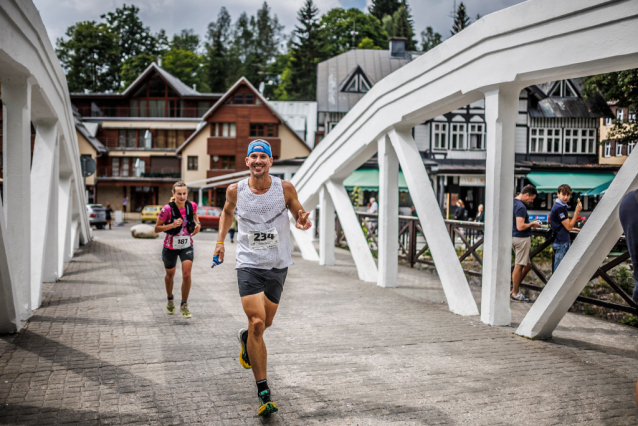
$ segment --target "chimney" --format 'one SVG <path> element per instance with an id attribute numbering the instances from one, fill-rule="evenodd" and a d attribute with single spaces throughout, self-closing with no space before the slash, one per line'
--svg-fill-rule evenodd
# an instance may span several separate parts
<path id="1" fill-rule="evenodd" d="M 405 44 L 407 39 L 404 37 L 392 37 L 389 39 L 390 51 L 390 57 L 393 58 L 403 59 L 406 58 L 406 53 Z"/>

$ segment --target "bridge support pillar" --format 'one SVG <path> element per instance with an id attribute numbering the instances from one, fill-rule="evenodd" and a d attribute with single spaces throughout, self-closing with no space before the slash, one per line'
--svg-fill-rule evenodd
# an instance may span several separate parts
<path id="1" fill-rule="evenodd" d="M 504 86 L 485 93 L 486 119 L 486 148 L 487 152 L 486 171 L 485 235 L 482 281 L 481 321 L 489 325 L 498 326 L 509 325 L 511 321 L 510 298 L 512 226 L 513 199 L 514 193 L 515 127 L 518 114 L 518 102 L 520 89 Z"/>
<path id="2" fill-rule="evenodd" d="M 335 263 L 335 253 L 334 249 L 335 245 L 335 208 L 327 189 L 324 185 L 320 191 L 319 197 L 320 201 L 320 235 L 319 239 L 320 243 L 319 264 L 325 266 L 333 266 Z"/>
<path id="3" fill-rule="evenodd" d="M 41 300 L 41 293 L 43 277 L 44 253 L 47 240 L 47 234 L 52 231 L 48 222 L 51 212 L 54 208 L 51 202 L 57 187 L 52 187 L 56 156 L 55 152 L 57 147 L 57 124 L 50 125 L 37 125 L 31 172 L 31 180 L 37 184 L 33 186 L 31 193 L 31 302 L 33 310 L 40 306 Z"/>
<path id="4" fill-rule="evenodd" d="M 516 331 L 517 334 L 532 338 L 549 338 L 561 320 L 580 294 L 590 279 L 617 242 L 623 231 L 621 226 L 618 212 L 621 201 L 628 192 L 638 188 L 638 154 L 632 153 L 622 167 L 607 190 L 557 269 L 525 317 Z"/>
<path id="5" fill-rule="evenodd" d="M 352 255 L 357 268 L 359 279 L 368 282 L 377 282 L 377 267 L 358 219 L 346 190 L 342 183 L 337 183 L 333 181 L 328 181 L 325 185 L 333 202 Z"/>
<path id="6" fill-rule="evenodd" d="M 398 217 L 399 195 L 398 186 L 399 162 L 395 150 L 385 134 L 378 141 L 379 187 L 379 191 L 378 262 L 379 271 L 377 285 L 381 287 L 396 287 L 398 279 Z"/>
<path id="7" fill-rule="evenodd" d="M 428 175 L 410 129 L 390 131 L 389 136 L 400 163 L 413 201 L 418 215 L 420 224 L 432 254 L 450 310 L 455 313 L 462 315 L 479 315 L 477 306 L 447 230 L 444 220 L 442 216 Z"/>
<path id="8" fill-rule="evenodd" d="M 42 268 L 42 282 L 56 282 L 60 275 L 58 269 L 58 264 L 61 253 L 59 249 L 59 239 L 61 234 L 59 231 L 59 218 L 60 166 L 59 168 L 61 138 L 57 137 L 54 151 L 53 168 L 51 174 L 51 193 L 49 201 L 49 209 L 47 221 L 46 242 L 44 248 L 44 256 Z"/>
<path id="9" fill-rule="evenodd" d="M 2 83 L 3 121 L 5 127 L 3 143 L 3 153 L 4 175 L 3 185 L 4 213 L 6 220 L 6 232 L 5 241 L 8 245 L 7 250 L 9 266 L 12 270 L 13 285 L 19 301 L 19 318 L 26 320 L 31 316 L 31 268 L 30 207 L 31 187 L 30 183 L 31 155 L 31 84 L 25 77 L 6 78 Z"/>

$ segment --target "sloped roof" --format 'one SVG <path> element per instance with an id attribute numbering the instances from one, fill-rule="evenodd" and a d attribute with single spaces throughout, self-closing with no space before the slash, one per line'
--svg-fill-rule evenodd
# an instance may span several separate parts
<path id="1" fill-rule="evenodd" d="M 317 94 L 318 112 L 348 112 L 366 93 L 353 93 L 341 92 L 341 86 L 344 82 L 359 66 L 370 80 L 371 84 L 374 84 L 411 61 L 410 56 L 403 58 L 391 58 L 389 50 L 354 49 L 336 56 L 318 64 L 317 69 Z"/>
<path id="2" fill-rule="evenodd" d="M 291 133 L 295 135 L 300 143 L 307 147 L 306 143 L 304 141 L 277 111 L 245 77 L 241 77 L 202 117 L 202 121 L 198 125 L 195 131 L 181 146 L 177 148 L 176 153 L 178 154 L 206 127 L 208 118 L 221 106 L 225 103 L 228 98 L 236 89 L 241 84 L 247 85 L 259 100 L 291 131 Z"/>
<path id="3" fill-rule="evenodd" d="M 613 117 L 612 112 L 601 93 L 597 92 L 587 98 L 583 97 L 582 77 L 581 78 L 569 79 L 572 87 L 576 89 L 579 97 L 564 97 L 548 96 L 557 82 L 553 81 L 528 87 L 532 95 L 537 99 L 537 103 L 531 105 L 528 111 L 531 117 L 538 118 L 594 118 Z"/>
<path id="4" fill-rule="evenodd" d="M 317 124 L 317 103 L 309 101 L 268 101 L 272 106 L 286 121 L 294 131 L 305 139 L 306 144 L 311 148 L 314 146 L 314 142 Z"/>
<path id="5" fill-rule="evenodd" d="M 98 153 L 104 153 L 108 151 L 108 150 L 98 139 L 91 135 L 91 134 L 86 128 L 82 122 L 76 117 L 74 117 L 75 126 L 78 132 L 95 148 Z"/>
<path id="6" fill-rule="evenodd" d="M 154 62 L 152 62 L 137 78 L 134 82 L 129 85 L 124 91 L 122 95 L 126 96 L 145 78 L 152 72 L 154 71 L 160 74 L 171 87 L 181 96 L 200 96 L 201 94 L 192 88 L 183 83 L 181 80 L 169 73 Z"/>

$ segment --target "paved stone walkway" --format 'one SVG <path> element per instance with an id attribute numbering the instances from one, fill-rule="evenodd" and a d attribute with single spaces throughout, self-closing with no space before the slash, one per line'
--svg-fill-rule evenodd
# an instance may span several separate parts
<path id="1" fill-rule="evenodd" d="M 466 424 L 470 425 L 567 424 L 637 425 L 638 419 L 634 395 L 638 371 L 638 330 L 570 313 L 551 341 L 532 341 L 513 335 L 513 327 L 495 328 L 481 324 L 478 317 L 459 317 L 447 311 L 436 275 L 400 267 L 400 288 L 384 289 L 356 280 L 356 272 L 347 252 L 338 252 L 338 266 L 324 268 L 295 256 L 279 311 L 266 336 L 269 353 L 269 382 L 281 411 L 267 420 L 256 417 L 256 389 L 251 372 L 240 368 L 235 332 L 246 323 L 238 297 L 232 260 L 213 270 L 209 269 L 216 235 L 208 232 L 196 237 L 194 283 L 189 303 L 194 317 L 190 320 L 166 314 L 160 240 L 133 240 L 126 227 L 111 231 L 95 231 L 95 241 L 79 250 L 60 282 L 46 287 L 44 302 L 21 333 L 0 338 L 0 424 L 40 425 L 55 424 L 129 424 L 152 425 L 194 424 L 379 425 Z M 514 319 L 519 322 L 528 306 L 514 305 Z"/>

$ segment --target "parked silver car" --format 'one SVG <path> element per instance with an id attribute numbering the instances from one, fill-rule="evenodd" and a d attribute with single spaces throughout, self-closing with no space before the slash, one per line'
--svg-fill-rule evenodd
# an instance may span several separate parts
<path id="1" fill-rule="evenodd" d="M 86 207 L 89 218 L 90 225 L 94 226 L 98 229 L 104 229 L 106 223 L 106 209 L 100 204 L 87 204 Z"/>

